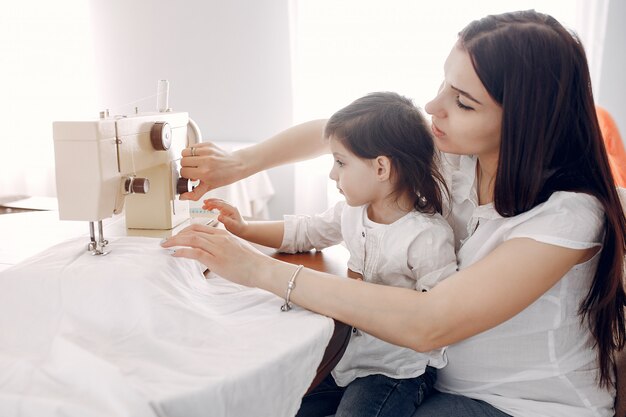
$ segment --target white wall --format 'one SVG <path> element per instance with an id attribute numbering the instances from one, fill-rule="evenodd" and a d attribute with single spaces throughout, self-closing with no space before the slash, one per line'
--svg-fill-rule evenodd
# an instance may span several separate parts
<path id="1" fill-rule="evenodd" d="M 626 2 L 622 0 L 611 0 L 609 4 L 608 17 L 601 70 L 600 84 L 595 94 L 596 102 L 610 112 L 617 124 L 623 141 L 626 147 L 626 26 L 624 22 L 626 18 Z"/>
<path id="2" fill-rule="evenodd" d="M 124 104 L 156 94 L 157 79 L 168 79 L 170 84 L 170 107 L 175 110 L 187 111 L 198 124 L 205 140 L 260 141 L 292 125 L 292 92 L 288 0 L 189 0 L 176 2 L 165 0 L 91 0 L 95 47 L 95 60 L 101 109 L 110 108 L 113 113 L 129 113 L 138 105 L 140 111 L 153 111 L 156 101 L 154 97 L 124 106 Z M 269 174 L 278 193 L 270 203 L 270 213 L 293 212 L 293 166 L 273 169 Z"/>
<path id="3" fill-rule="evenodd" d="M 7 152 L 0 153 L 0 196 L 13 194 L 54 195 L 51 121 L 97 116 L 98 111 L 109 108 L 115 113 L 131 112 L 136 104 L 142 110 L 154 109 L 157 79 L 170 79 L 170 106 L 177 110 L 187 111 L 199 124 L 206 138 L 212 140 L 259 141 L 293 124 L 292 85 L 289 22 L 289 0 L 113 0 L 63 0 L 51 3 L 44 0 L 16 1 L 0 15 L 0 74 L 5 82 L 0 110 L 7 128 L 0 140 Z M 626 141 L 626 106 L 622 103 L 626 90 L 626 26 L 622 23 L 626 15 L 626 1 L 611 0 L 600 87 L 595 90 L 597 102 L 611 111 Z M 294 166 L 271 169 L 270 175 L 278 193 L 270 203 L 271 218 L 294 211 Z M 439 72 L 443 61 L 427 63 Z M 153 96 L 137 103 L 125 104 L 148 96 Z M 332 71 L 336 61 L 325 62 Z M 452 34 L 462 26 L 456 24 Z M 419 95 L 418 102 L 428 99 Z"/>

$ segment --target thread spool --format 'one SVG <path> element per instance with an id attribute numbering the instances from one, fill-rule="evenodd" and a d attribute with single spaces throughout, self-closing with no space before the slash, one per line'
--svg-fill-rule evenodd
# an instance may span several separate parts
<path id="1" fill-rule="evenodd" d="M 157 110 L 160 112 L 165 112 L 169 111 L 168 101 L 169 99 L 169 84 L 168 80 L 159 80 L 157 87 Z"/>

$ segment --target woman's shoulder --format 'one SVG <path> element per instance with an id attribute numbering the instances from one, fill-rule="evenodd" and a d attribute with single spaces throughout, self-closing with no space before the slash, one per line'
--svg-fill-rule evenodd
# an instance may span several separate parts
<path id="1" fill-rule="evenodd" d="M 561 245 L 562 242 L 568 242 L 562 246 L 573 247 L 586 247 L 590 244 L 596 244 L 601 240 L 604 222 L 604 210 L 599 200 L 592 195 L 578 192 L 559 191 L 553 193 L 546 201 L 526 212 L 510 218 L 508 237 L 531 237 L 537 240 Z"/>
<path id="2" fill-rule="evenodd" d="M 598 198 L 588 193 L 568 191 L 558 191 L 553 193 L 545 202 L 540 204 L 531 211 L 543 212 L 558 211 L 574 214 L 586 215 L 587 213 L 594 214 L 600 217 L 604 215 L 604 209 Z"/>
<path id="3" fill-rule="evenodd" d="M 584 226 L 577 222 L 584 222 L 585 225 L 596 224 L 603 224 L 604 218 L 604 208 L 598 199 L 593 195 L 581 192 L 565 191 L 555 191 L 547 200 L 531 209 L 512 218 L 517 220 L 517 222 L 524 222 L 533 219 L 549 219 L 555 226 L 570 225 L 573 227 Z"/>

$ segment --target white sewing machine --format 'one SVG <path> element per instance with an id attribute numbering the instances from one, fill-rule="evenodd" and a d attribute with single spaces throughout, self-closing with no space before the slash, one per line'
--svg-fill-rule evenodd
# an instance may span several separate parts
<path id="1" fill-rule="evenodd" d="M 108 111 L 100 112 L 100 119 L 88 121 L 58 121 L 53 123 L 53 131 L 57 193 L 60 220 L 89 221 L 91 240 L 87 248 L 95 255 L 106 255 L 104 248 L 108 243 L 103 237 L 102 220 L 125 211 L 126 228 L 139 229 L 172 229 L 190 217 L 188 202 L 178 200 L 177 195 L 190 190 L 190 181 L 179 176 L 179 163 L 182 149 L 201 140 L 199 129 L 186 112 L 172 112 L 168 106 L 168 82 L 162 79 L 158 85 L 157 112 L 136 113 L 129 115 L 110 115 Z M 98 223 L 99 237 L 96 241 L 94 223 Z"/>

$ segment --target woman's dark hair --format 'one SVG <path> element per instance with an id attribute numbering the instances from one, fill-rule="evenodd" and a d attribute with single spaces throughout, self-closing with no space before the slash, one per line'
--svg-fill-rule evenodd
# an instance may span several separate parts
<path id="1" fill-rule="evenodd" d="M 415 107 L 411 100 L 396 93 L 388 92 L 375 92 L 360 98 L 333 114 L 326 124 L 324 134 L 326 138 L 332 137 L 358 157 L 364 159 L 374 159 L 381 155 L 390 158 L 392 169 L 392 178 L 395 182 L 395 196 L 406 192 L 415 196 L 413 205 L 416 210 L 426 213 L 442 213 L 442 190 L 447 191 L 443 178 L 438 170 L 435 149 L 429 127 L 419 109 Z"/>
<path id="2" fill-rule="evenodd" d="M 468 52 L 478 76 L 493 99 L 502 106 L 503 114 L 500 151 L 494 190 L 494 206 L 500 215 L 510 217 L 527 211 L 545 201 L 556 191 L 571 191 L 592 194 L 603 205 L 606 216 L 604 240 L 598 268 L 587 297 L 580 306 L 581 319 L 588 321 L 599 352 L 600 386 L 608 386 L 611 378 L 614 351 L 624 348 L 625 336 L 624 308 L 626 300 L 623 284 L 624 255 L 626 251 L 626 222 L 610 169 L 595 110 L 588 66 L 584 50 L 578 38 L 550 16 L 530 10 L 485 17 L 469 24 L 459 35 L 460 46 Z"/>

